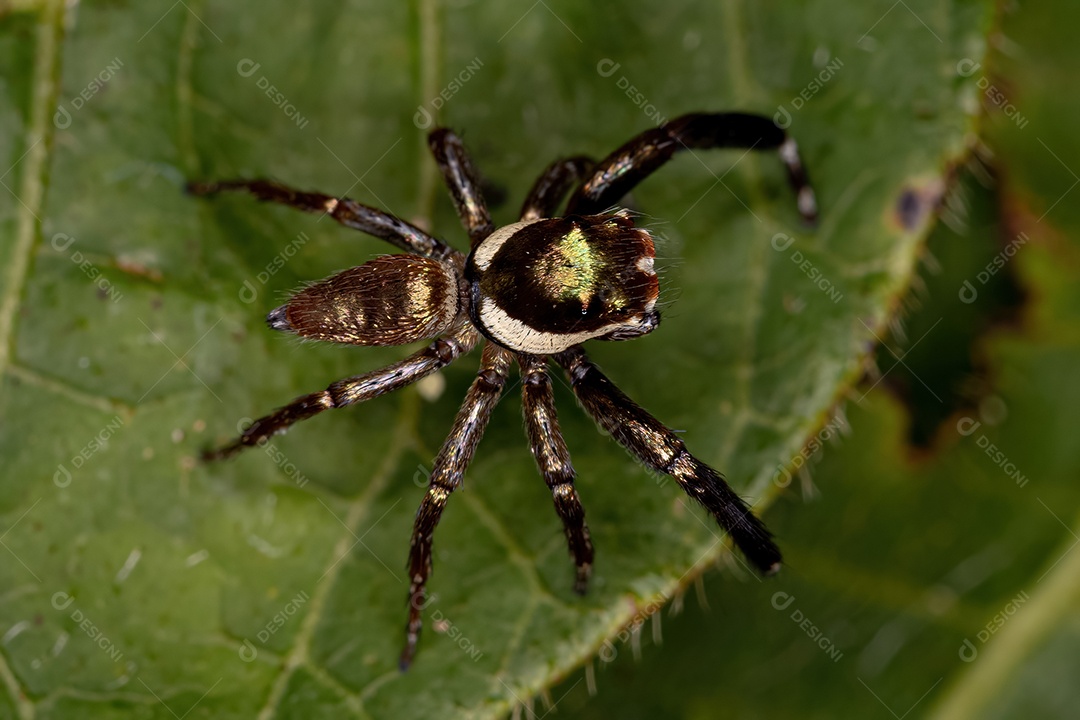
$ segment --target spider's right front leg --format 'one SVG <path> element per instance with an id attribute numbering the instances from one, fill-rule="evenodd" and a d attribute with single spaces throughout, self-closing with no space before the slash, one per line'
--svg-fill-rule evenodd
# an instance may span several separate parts
<path id="1" fill-rule="evenodd" d="M 789 183 L 796 193 L 799 212 L 808 224 L 815 224 L 818 210 L 815 194 L 810 184 L 795 141 L 771 119 L 755 114 L 731 112 L 727 113 L 692 113 L 680 116 L 640 134 L 599 162 L 593 173 L 572 196 L 566 212 L 576 214 L 592 214 L 600 212 L 615 204 L 639 183 L 672 158 L 675 153 L 685 150 L 719 148 L 743 148 L 756 151 L 777 150 L 787 171 Z"/>
<path id="2" fill-rule="evenodd" d="M 408 565 L 410 582 L 409 599 L 409 613 L 406 642 L 398 664 L 403 671 L 409 667 L 415 654 L 422 625 L 421 611 L 424 607 L 425 586 L 432 567 L 432 536 L 451 493 L 460 486 L 466 469 L 471 461 L 494 408 L 500 397 L 508 375 L 512 357 L 509 351 L 490 342 L 485 345 L 480 368 L 455 419 L 453 427 L 434 462 L 427 491 L 415 518 Z"/>
<path id="3" fill-rule="evenodd" d="M 283 433 L 293 424 L 329 409 L 343 407 L 371 399 L 413 383 L 448 365 L 461 355 L 470 351 L 479 341 L 479 333 L 466 321 L 443 337 L 436 339 L 426 347 L 404 359 L 381 369 L 333 383 L 326 390 L 300 397 L 288 405 L 254 421 L 232 442 L 218 449 L 205 451 L 202 455 L 202 460 L 209 461 L 229 458 L 245 448 L 261 444 L 276 434 Z"/>

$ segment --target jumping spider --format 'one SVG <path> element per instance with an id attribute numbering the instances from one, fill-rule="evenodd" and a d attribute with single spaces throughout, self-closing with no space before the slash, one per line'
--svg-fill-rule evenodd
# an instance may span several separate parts
<path id="1" fill-rule="evenodd" d="M 416 515 L 409 556 L 409 615 L 400 666 L 406 670 L 414 656 L 420 634 L 425 585 L 432 567 L 432 535 L 451 493 L 459 486 L 515 361 L 521 369 L 525 424 L 531 451 L 554 499 L 576 567 L 575 591 L 585 593 L 594 555 L 567 448 L 559 428 L 547 366 L 550 359 L 563 368 L 581 405 L 593 420 L 645 466 L 673 477 L 690 497 L 705 506 L 757 571 L 767 574 L 777 571 L 782 557 L 765 526 L 716 471 L 690 454 L 678 436 L 626 396 L 589 360 L 581 344 L 587 340 L 626 340 L 652 332 L 659 324 L 653 238 L 647 230 L 635 227 L 631 213 L 614 207 L 627 193 L 681 150 L 715 148 L 778 149 L 805 220 L 814 221 L 817 206 L 794 141 L 766 117 L 740 113 L 687 114 L 638 135 L 598 163 L 581 156 L 555 161 L 539 176 L 523 205 L 519 222 L 496 229 L 480 191 L 477 175 L 459 137 L 448 129 L 435 129 L 427 138 L 472 245 L 467 255 L 400 218 L 349 199 L 296 190 L 265 179 L 191 183 L 188 190 L 197 196 L 242 189 L 262 200 L 331 216 L 336 222 L 385 240 L 410 254 L 384 255 L 304 288 L 266 316 L 271 328 L 310 339 L 357 345 L 396 346 L 434 337 L 432 344 L 385 368 L 342 380 L 258 419 L 230 444 L 203 454 L 206 460 L 227 458 L 325 410 L 355 404 L 407 386 L 443 368 L 485 340 L 478 374 L 433 465 L 427 491 Z M 562 196 L 576 186 L 562 215 L 557 213 Z"/>

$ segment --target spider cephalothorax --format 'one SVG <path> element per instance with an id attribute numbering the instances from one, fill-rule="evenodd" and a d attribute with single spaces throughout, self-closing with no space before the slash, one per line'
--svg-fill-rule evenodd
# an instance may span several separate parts
<path id="1" fill-rule="evenodd" d="M 542 355 L 554 354 L 589 339 L 627 339 L 652 331 L 660 319 L 654 308 L 659 291 L 657 275 L 653 267 L 655 256 L 653 240 L 647 231 L 636 228 L 626 210 L 608 214 L 545 219 L 515 223 L 496 230 L 476 247 L 466 262 L 465 276 L 469 284 L 469 313 L 474 324 L 486 337 L 511 350 Z"/>
<path id="2" fill-rule="evenodd" d="M 595 554 L 574 483 L 575 474 L 557 421 L 547 366 L 549 358 L 563 368 L 580 403 L 593 419 L 648 468 L 670 475 L 715 518 L 754 567 L 766 574 L 777 570 L 782 558 L 767 529 L 717 472 L 690 454 L 678 436 L 626 396 L 589 360 L 581 344 L 587 340 L 627 340 L 653 331 L 659 323 L 653 238 L 616 204 L 636 185 L 682 149 L 729 147 L 779 150 L 805 220 L 815 220 L 816 204 L 794 142 L 767 117 L 738 113 L 684 115 L 637 136 L 598 163 L 580 156 L 554 162 L 540 175 L 524 204 L 519 222 L 495 229 L 481 194 L 476 173 L 459 138 L 447 129 L 432 131 L 428 140 L 473 246 L 468 256 L 395 216 L 345 198 L 298 191 L 269 180 L 236 180 L 189 184 L 189 191 L 202 196 L 225 190 L 245 190 L 264 200 L 328 215 L 340 223 L 386 240 L 409 254 L 383 256 L 306 287 L 268 315 L 270 327 L 311 339 L 358 345 L 399 345 L 434 337 L 428 346 L 385 368 L 337 382 L 258 419 L 230 444 L 204 454 L 205 459 L 220 459 L 257 444 L 326 409 L 348 406 L 404 387 L 448 365 L 485 339 L 480 369 L 432 469 L 427 491 L 416 516 L 409 557 L 409 615 L 406 645 L 399 661 L 403 670 L 412 662 L 419 636 L 425 587 L 432 565 L 432 535 L 450 495 L 459 485 L 515 361 L 521 369 L 526 431 L 536 463 L 550 489 L 576 566 L 575 591 L 585 592 Z M 556 212 L 562 197 L 576 186 L 562 217 Z"/>

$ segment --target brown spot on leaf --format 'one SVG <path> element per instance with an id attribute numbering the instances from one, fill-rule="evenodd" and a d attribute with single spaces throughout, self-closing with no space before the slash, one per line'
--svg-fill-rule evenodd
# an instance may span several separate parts
<path id="1" fill-rule="evenodd" d="M 940 179 L 935 179 L 921 186 L 916 185 L 905 187 L 901 192 L 894 206 L 894 220 L 904 231 L 911 232 L 918 230 L 937 210 L 944 195 L 945 183 Z"/>

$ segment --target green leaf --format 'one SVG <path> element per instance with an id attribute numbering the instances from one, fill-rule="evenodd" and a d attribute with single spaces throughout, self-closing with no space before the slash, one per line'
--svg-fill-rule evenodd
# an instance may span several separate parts
<path id="1" fill-rule="evenodd" d="M 425 112 L 462 133 L 485 177 L 508 193 L 495 218 L 508 223 L 535 175 L 560 154 L 603 154 L 653 124 L 689 111 L 741 109 L 789 119 L 824 208 L 819 229 L 803 230 L 776 156 L 725 152 L 685 154 L 639 188 L 632 199 L 663 237 L 667 307 L 661 330 L 635 342 L 589 347 L 607 374 L 762 507 L 785 486 L 784 470 L 848 386 L 906 286 L 948 170 L 968 146 L 975 79 L 956 74 L 957 59 L 983 57 L 989 2 L 964 1 L 850 8 L 814 1 L 781 10 L 731 1 L 690 8 L 641 0 L 610 10 L 567 1 L 476 6 L 367 3 L 175 3 L 47 5 L 39 12 L 0 19 L 0 56 L 5 66 L 2 147 L 6 160 L 0 307 L 1 528 L 9 561 L 1 565 L 5 713 L 14 716 L 492 717 L 532 697 L 613 643 L 639 610 L 671 598 L 726 553 L 718 528 L 671 483 L 651 478 L 594 428 L 560 384 L 557 399 L 598 555 L 591 593 L 577 598 L 560 525 L 525 444 L 513 388 L 498 409 L 462 491 L 453 497 L 436 536 L 436 562 L 420 655 L 407 675 L 397 672 L 407 589 L 402 566 L 428 466 L 477 367 L 474 354 L 444 372 L 445 391 L 405 391 L 303 423 L 273 444 L 228 463 L 199 465 L 198 450 L 233 436 L 239 423 L 340 378 L 386 365 L 405 350 L 300 345 L 265 328 L 264 315 L 297 286 L 388 251 L 387 246 L 318 218 L 234 196 L 199 202 L 180 192 L 186 179 L 266 175 L 298 187 L 351 195 L 432 228 L 460 248 L 466 241 L 425 148 Z M 769 519 L 789 556 L 799 554 L 786 540 L 796 516 Z M 750 586 L 734 585 L 717 592 L 734 601 Z"/>

